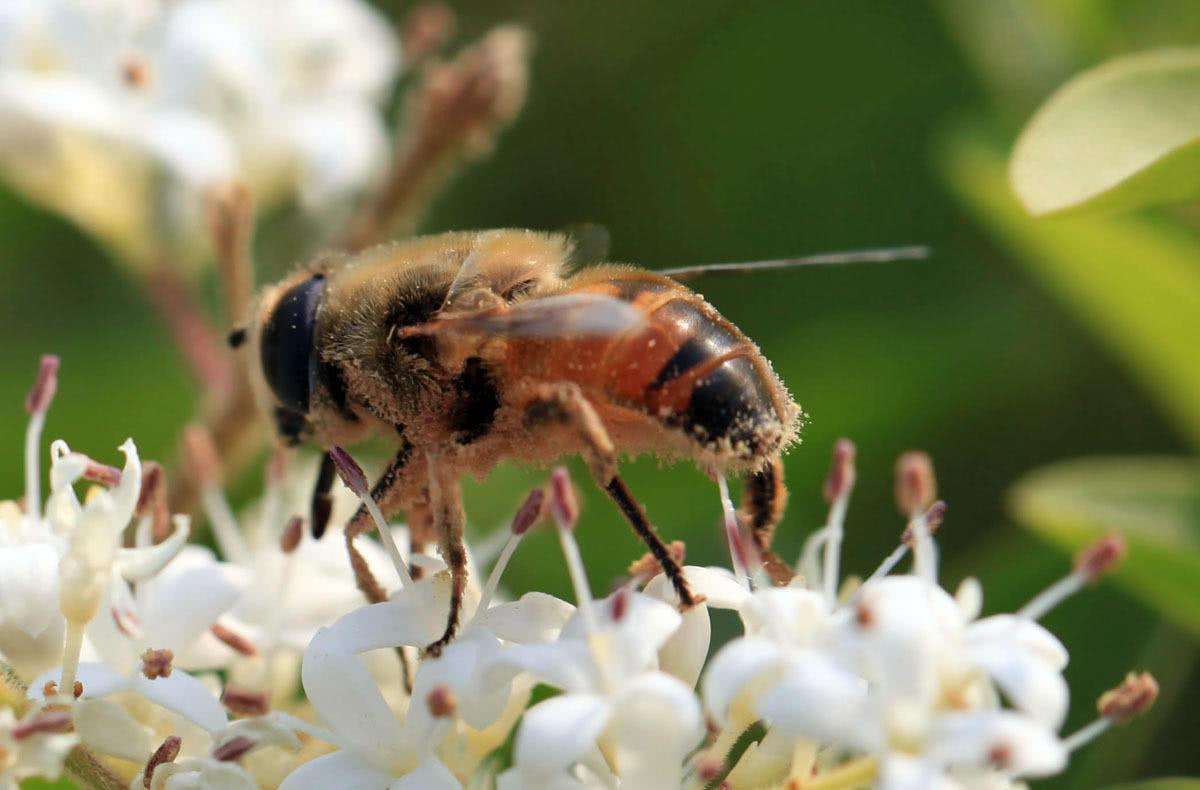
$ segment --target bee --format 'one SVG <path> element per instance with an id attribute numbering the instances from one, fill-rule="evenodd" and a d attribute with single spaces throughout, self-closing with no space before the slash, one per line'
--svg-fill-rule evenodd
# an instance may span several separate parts
<path id="1" fill-rule="evenodd" d="M 669 460 L 689 460 L 711 476 L 736 473 L 745 481 L 739 521 L 770 569 L 775 561 L 769 545 L 787 498 L 781 455 L 796 441 L 803 414 L 764 355 L 744 333 L 679 280 L 715 267 L 672 270 L 674 277 L 626 265 L 604 264 L 576 267 L 568 235 L 521 230 L 446 233 L 389 244 L 352 255 L 324 257 L 262 292 L 249 328 L 230 337 L 233 344 L 248 338 L 256 370 L 257 390 L 283 443 L 313 442 L 326 450 L 377 436 L 389 437 L 398 449 L 370 493 L 386 515 L 404 512 L 416 544 L 435 539 L 453 579 L 451 607 L 444 636 L 426 649 L 435 655 L 455 634 L 467 574 L 460 481 L 465 474 L 484 476 L 503 460 L 543 465 L 566 455 L 582 455 L 596 484 L 609 496 L 671 580 L 682 607 L 696 602 L 676 561 L 618 472 L 618 457 L 652 453 Z M 311 518 L 315 536 L 324 532 L 335 465 L 327 452 L 320 467 Z M 372 524 L 363 507 L 345 529 L 348 543 Z"/>

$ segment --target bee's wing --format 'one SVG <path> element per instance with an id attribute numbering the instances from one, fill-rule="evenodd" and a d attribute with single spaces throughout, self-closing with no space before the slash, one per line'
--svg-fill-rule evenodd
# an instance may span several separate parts
<path id="1" fill-rule="evenodd" d="M 569 239 L 571 244 L 570 252 L 567 259 L 567 270 L 572 271 L 608 260 L 611 242 L 611 234 L 605 226 L 595 223 L 584 222 L 569 225 L 562 229 Z"/>
<path id="2" fill-rule="evenodd" d="M 404 336 L 445 334 L 498 335 L 513 337 L 567 337 L 616 335 L 643 325 L 645 321 L 643 314 L 627 302 L 606 295 L 590 293 L 570 293 L 530 300 L 511 305 L 470 312 L 441 315 L 426 323 L 406 328 L 400 333 Z"/>

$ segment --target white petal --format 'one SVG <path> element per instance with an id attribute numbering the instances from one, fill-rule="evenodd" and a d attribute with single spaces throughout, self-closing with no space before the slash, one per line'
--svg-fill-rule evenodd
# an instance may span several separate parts
<path id="1" fill-rule="evenodd" d="M 828 620 L 827 607 L 824 596 L 814 591 L 796 587 L 770 587 L 759 591 L 744 601 L 741 610 L 748 632 L 766 636 L 782 644 L 805 645 L 812 644 L 818 637 Z"/>
<path id="2" fill-rule="evenodd" d="M 707 670 L 702 683 L 703 695 L 706 707 L 720 722 L 724 723 L 730 707 L 746 687 L 760 678 L 780 669 L 781 654 L 777 645 L 768 640 L 755 637 L 743 637 L 727 644 L 715 655 Z"/>
<path id="3" fill-rule="evenodd" d="M 189 536 L 189 522 L 186 518 L 176 517 L 171 535 L 158 544 L 142 548 L 123 548 L 118 550 L 115 562 L 116 570 L 127 580 L 133 582 L 146 580 L 158 573 L 170 563 L 184 547 Z"/>
<path id="4" fill-rule="evenodd" d="M 58 574 L 59 552 L 48 542 L 0 548 L 0 621 L 19 629 L 31 638 L 36 638 L 53 623 L 61 620 L 58 604 L 58 588 L 52 581 Z M 8 652 L 1 643 L 0 650 Z"/>
<path id="5" fill-rule="evenodd" d="M 658 663 L 660 669 L 674 676 L 690 687 L 694 687 L 700 675 L 709 650 L 711 634 L 711 624 L 706 604 L 699 604 L 682 613 L 682 624 L 659 650 Z"/>
<path id="6" fill-rule="evenodd" d="M 493 606 L 478 616 L 475 625 L 489 630 L 500 638 L 512 642 L 520 643 L 551 642 L 557 637 L 575 610 L 574 606 L 552 596 L 539 592 L 529 592 L 516 601 Z"/>
<path id="7" fill-rule="evenodd" d="M 960 785 L 944 776 L 940 768 L 929 761 L 898 754 L 891 754 L 882 762 L 876 790 L 960 790 Z"/>
<path id="8" fill-rule="evenodd" d="M 685 566 L 682 570 L 693 592 L 705 596 L 705 605 L 714 608 L 738 610 L 752 595 L 745 586 L 739 583 L 731 572 L 723 568 L 695 566 Z M 673 587 L 665 575 L 660 573 L 653 578 L 645 587 L 645 593 L 675 605 L 678 601 Z"/>
<path id="9" fill-rule="evenodd" d="M 129 678 L 101 663 L 84 662 L 79 665 L 76 675 L 77 680 L 83 685 L 83 698 L 97 698 L 128 689 L 130 685 Z M 50 682 L 59 683 L 61 678 L 61 668 L 56 667 L 41 674 L 30 682 L 27 693 L 30 700 L 43 700 L 42 689 Z"/>
<path id="10" fill-rule="evenodd" d="M 863 750 L 878 749 L 882 744 L 882 734 L 869 714 L 867 683 L 861 678 L 846 671 L 817 651 L 795 651 L 788 656 L 787 669 L 782 679 L 760 695 L 757 710 L 775 728 L 792 736 L 809 738 L 823 743 L 836 742 Z"/>
<path id="11" fill-rule="evenodd" d="M 973 623 L 969 626 L 966 633 L 968 642 L 973 645 L 998 642 L 1015 643 L 1034 657 L 1042 661 L 1052 670 L 1062 671 L 1067 665 L 1070 656 L 1061 641 L 1041 625 L 1026 618 L 1008 614 L 1001 614 L 988 617 Z"/>
<path id="12" fill-rule="evenodd" d="M 415 769 L 397 781 L 392 782 L 389 786 L 389 790 L 461 790 L 462 786 L 450 771 L 438 759 L 430 757 L 425 760 Z"/>
<path id="13" fill-rule="evenodd" d="M 508 703 L 511 689 L 508 683 L 484 684 L 481 672 L 498 656 L 500 649 L 499 641 L 485 632 L 461 636 L 447 647 L 439 658 L 425 658 L 419 665 L 414 682 L 412 698 L 416 703 L 410 706 L 404 725 L 406 731 L 413 727 L 426 732 L 433 727 L 432 716 L 423 702 L 434 689 L 444 686 L 452 690 L 458 702 L 458 713 L 468 725 L 476 729 L 484 729 L 498 720 Z"/>
<path id="14" fill-rule="evenodd" d="M 389 149 L 388 139 L 382 119 L 375 107 L 361 100 L 340 98 L 307 106 L 291 115 L 287 127 L 299 159 L 300 179 L 300 197 L 303 204 L 312 209 L 322 208 L 334 201 L 347 199 L 369 186 L 383 170 Z"/>
<path id="15" fill-rule="evenodd" d="M 442 573 L 420 580 L 415 584 L 396 593 L 389 601 L 362 607 L 344 616 L 325 631 L 326 646 L 346 654 L 358 653 L 378 648 L 405 645 L 422 647 L 437 639 L 444 630 L 449 608 L 450 582 L 447 574 Z"/>
<path id="16" fill-rule="evenodd" d="M 119 448 L 126 458 L 119 483 L 112 490 L 114 509 L 113 517 L 116 530 L 123 530 L 132 519 L 140 495 L 142 478 L 142 468 L 137 449 L 132 439 L 127 439 Z"/>
<path id="17" fill-rule="evenodd" d="M 146 118 L 140 129 L 142 144 L 175 176 L 188 185 L 200 189 L 230 182 L 238 175 L 238 157 L 231 140 L 223 129 L 215 122 L 197 113 L 178 111 L 156 113 Z"/>
<path id="18" fill-rule="evenodd" d="M 280 790 L 325 790 L 336 787 L 342 790 L 381 790 L 388 787 L 392 779 L 391 775 L 376 768 L 357 755 L 342 750 L 307 761 L 286 777 L 280 786 Z"/>
<path id="19" fill-rule="evenodd" d="M 968 654 L 972 662 L 986 670 L 1014 706 L 1055 730 L 1063 724 L 1069 704 L 1069 691 L 1061 671 L 1066 665 L 1067 653 L 1059 640 L 1039 625 L 1024 618 L 1008 615 L 997 615 L 973 624 L 967 631 Z"/>
<path id="20" fill-rule="evenodd" d="M 215 694 L 202 681 L 177 668 L 168 676 L 150 680 L 139 674 L 133 677 L 132 689 L 152 702 L 177 713 L 203 729 L 213 732 L 224 728 L 228 723 L 226 712 Z"/>
<path id="21" fill-rule="evenodd" d="M 516 739 L 515 760 L 522 772 L 538 776 L 549 776 L 560 773 L 591 750 L 607 725 L 611 707 L 603 697 L 583 694 L 566 694 L 537 704 L 526 712 Z"/>
<path id="22" fill-rule="evenodd" d="M 302 666 L 302 682 L 309 700 L 323 720 L 364 754 L 381 756 L 381 764 L 386 764 L 387 756 L 401 739 L 401 728 L 366 667 L 358 656 L 341 651 L 343 641 L 330 636 L 330 629 L 322 629 L 316 636 L 305 654 Z"/>
<path id="23" fill-rule="evenodd" d="M 643 674 L 624 687 L 614 706 L 607 732 L 617 745 L 622 788 L 629 790 L 652 790 L 681 786 L 684 756 L 697 746 L 704 734 L 704 724 L 700 705 L 693 691 L 674 677 L 658 672 Z"/>
<path id="24" fill-rule="evenodd" d="M 145 643 L 154 648 L 167 648 L 181 652 L 189 647 L 216 622 L 217 618 L 231 608 L 238 598 L 240 591 L 216 563 L 209 566 L 188 569 L 180 573 L 168 573 L 142 583 L 138 595 Z"/>
<path id="25" fill-rule="evenodd" d="M 84 698 L 75 703 L 71 711 L 77 732 L 84 745 L 93 750 L 106 755 L 123 758 L 138 763 L 144 763 L 156 747 L 152 739 L 152 730 L 138 722 L 120 705 L 109 700 Z"/>
<path id="26" fill-rule="evenodd" d="M 1066 765 L 1067 753 L 1060 740 L 1047 728 L 1010 711 L 988 711 L 975 713 L 950 714 L 939 717 L 931 734 L 930 757 L 947 765 L 966 768 L 992 766 L 1015 776 L 1042 777 L 1060 772 Z M 996 756 L 1003 755 L 998 763 Z"/>
<path id="27" fill-rule="evenodd" d="M 599 688 L 600 684 L 591 650 L 584 641 L 576 639 L 561 639 L 556 642 L 548 644 L 513 645 L 506 648 L 493 660 L 485 671 L 485 682 L 494 685 L 510 679 L 523 670 L 540 681 L 565 691 L 586 692 Z"/>
<path id="28" fill-rule="evenodd" d="M 594 602 L 594 610 L 599 628 L 611 641 L 608 659 L 615 663 L 615 671 L 622 675 L 633 675 L 645 670 L 657 668 L 657 652 L 682 623 L 682 616 L 671 606 L 646 594 L 621 592 Z M 585 638 L 586 630 L 581 616 L 577 611 L 562 631 L 562 639 L 581 640 Z M 619 620 L 614 619 L 614 598 L 618 595 L 627 596 Z"/>

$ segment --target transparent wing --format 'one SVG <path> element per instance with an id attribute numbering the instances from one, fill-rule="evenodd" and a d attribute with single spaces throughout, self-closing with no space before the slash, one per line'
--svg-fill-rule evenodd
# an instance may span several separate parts
<path id="1" fill-rule="evenodd" d="M 573 271 L 583 267 L 608 260 L 611 243 L 611 234 L 605 226 L 594 223 L 575 223 L 564 227 L 563 231 L 571 241 L 571 252 L 567 261 L 568 269 Z"/>
<path id="2" fill-rule="evenodd" d="M 478 311 L 440 316 L 426 323 L 406 328 L 400 332 L 402 336 L 443 334 L 500 335 L 512 337 L 609 336 L 642 326 L 645 322 L 644 315 L 626 302 L 606 295 L 587 293 L 570 293 L 527 301 Z"/>

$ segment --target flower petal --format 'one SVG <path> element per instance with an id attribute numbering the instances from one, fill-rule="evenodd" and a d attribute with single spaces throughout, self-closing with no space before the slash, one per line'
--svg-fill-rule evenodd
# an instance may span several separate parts
<path id="1" fill-rule="evenodd" d="M 760 678 L 780 669 L 782 657 L 779 647 L 769 640 L 757 637 L 743 637 L 727 644 L 715 655 L 708 668 L 702 683 L 703 695 L 706 707 L 720 722 L 724 723 L 729 714 L 730 707 L 748 686 Z"/>
<path id="2" fill-rule="evenodd" d="M 945 765 L 963 768 L 995 768 L 1012 776 L 1045 777 L 1059 772 L 1066 766 L 1067 752 L 1060 740 L 1046 727 L 1010 711 L 986 711 L 941 716 L 935 722 L 930 737 L 930 757 Z"/>
<path id="3" fill-rule="evenodd" d="M 151 729 L 137 722 L 122 705 L 105 699 L 94 699 L 82 698 L 71 709 L 76 730 L 83 744 L 88 748 L 106 755 L 122 758 L 137 763 L 144 763 L 155 748 Z"/>
<path id="4" fill-rule="evenodd" d="M 695 566 L 685 566 L 682 570 L 693 592 L 704 596 L 706 605 L 713 608 L 736 610 L 743 606 L 753 594 L 738 582 L 731 572 L 723 568 Z M 645 593 L 674 605 L 678 600 L 673 587 L 665 575 L 660 573 L 653 578 L 644 588 Z"/>
<path id="5" fill-rule="evenodd" d="M 141 615 L 144 643 L 153 648 L 168 648 L 177 652 L 184 651 L 215 623 L 218 617 L 230 609 L 238 599 L 240 590 L 215 562 L 205 567 L 196 567 L 177 572 L 168 569 L 158 576 L 142 583 L 137 595 Z"/>
<path id="6" fill-rule="evenodd" d="M 473 625 L 488 629 L 498 637 L 507 641 L 519 643 L 545 643 L 553 641 L 559 634 L 576 609 L 571 604 L 541 592 L 529 592 L 516 601 L 492 606 L 485 612 L 479 614 Z"/>
<path id="7" fill-rule="evenodd" d="M 422 579 L 410 587 L 400 590 L 387 601 L 362 607 L 344 616 L 324 631 L 325 645 L 343 654 L 348 655 L 379 648 L 406 645 L 423 647 L 438 638 L 444 630 L 449 608 L 450 582 L 448 573 L 441 573 Z"/>
<path id="8" fill-rule="evenodd" d="M 684 757 L 700 742 L 704 734 L 704 724 L 700 705 L 693 691 L 677 679 L 660 671 L 641 674 L 625 686 L 615 702 L 608 726 L 608 735 L 616 744 L 622 787 L 631 790 L 654 790 L 658 788 L 677 787 L 682 785 Z"/>
<path id="9" fill-rule="evenodd" d="M 155 545 L 139 548 L 124 548 L 118 549 L 115 561 L 116 570 L 122 577 L 131 582 L 143 581 L 159 573 L 176 557 L 186 544 L 190 531 L 188 519 L 176 517 L 173 523 L 173 531 L 166 539 Z"/>
<path id="10" fill-rule="evenodd" d="M 611 710 L 608 700 L 596 695 L 582 694 L 566 694 L 542 702 L 532 707 L 526 712 L 516 739 L 515 761 L 522 773 L 539 778 L 560 774 L 594 748 L 596 741 L 607 725 Z"/>
<path id="11" fill-rule="evenodd" d="M 182 670 L 176 669 L 168 676 L 151 680 L 139 674 L 132 678 L 132 689 L 152 702 L 177 713 L 208 732 L 215 732 L 227 726 L 228 718 L 220 701 L 202 681 Z"/>
<path id="12" fill-rule="evenodd" d="M 804 737 L 824 743 L 835 742 L 853 746 L 860 750 L 873 750 L 882 747 L 883 733 L 869 714 L 867 683 L 816 651 L 804 650 L 789 654 L 785 674 L 780 681 L 761 694 L 758 701 L 758 712 L 775 728 L 794 737 Z"/>
<path id="13" fill-rule="evenodd" d="M 128 677 L 101 663 L 85 662 L 79 664 L 75 678 L 83 685 L 83 698 L 100 698 L 119 691 L 127 690 L 131 685 Z M 61 680 L 62 668 L 56 667 L 41 674 L 30 682 L 27 693 L 28 699 L 41 701 L 44 697 L 43 690 L 48 682 L 58 684 Z"/>
<path id="14" fill-rule="evenodd" d="M 461 790 L 462 786 L 445 765 L 435 758 L 429 757 L 398 781 L 394 781 L 389 785 L 388 790 Z"/>
<path id="15" fill-rule="evenodd" d="M 388 787 L 392 779 L 391 775 L 376 768 L 358 755 L 343 750 L 318 757 L 303 764 L 284 779 L 279 790 L 325 790 L 336 787 L 342 790 L 380 790 Z"/>

